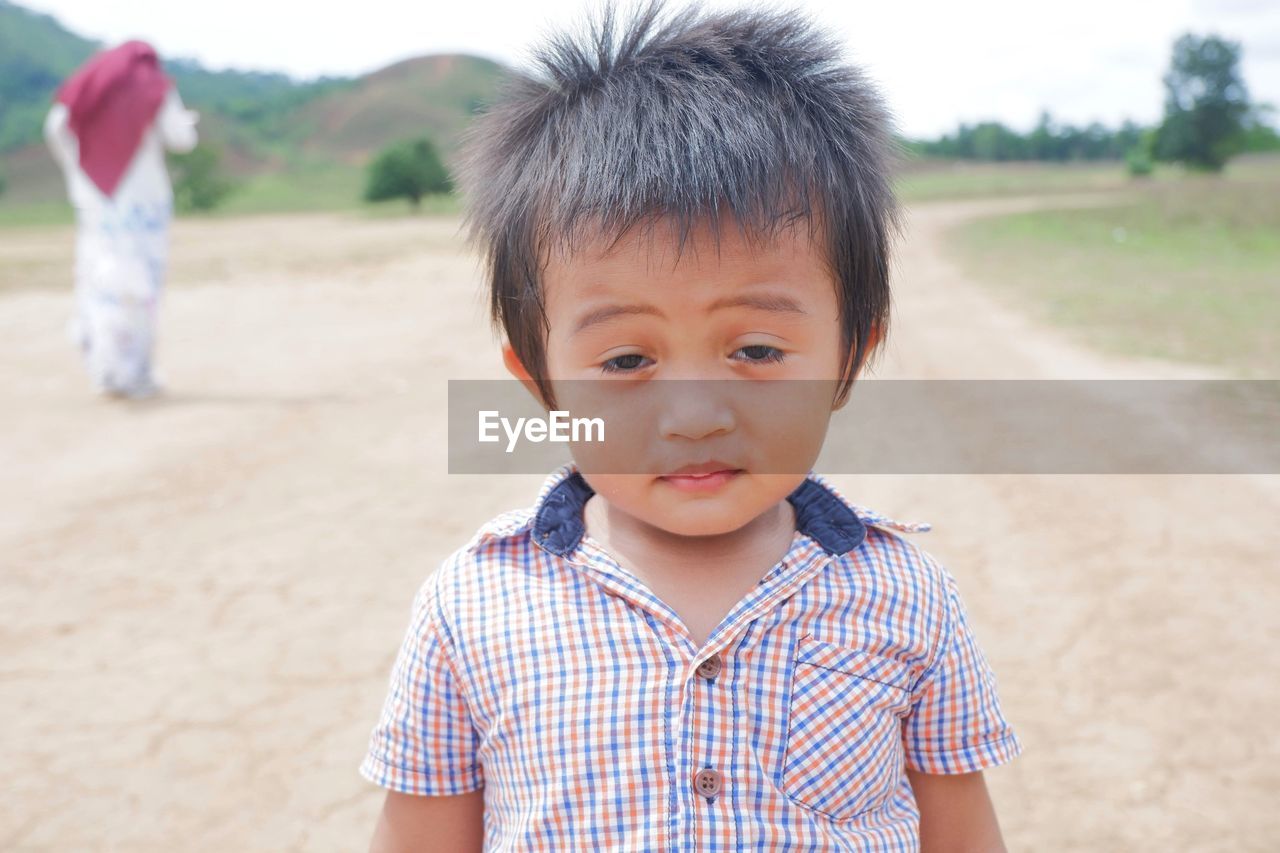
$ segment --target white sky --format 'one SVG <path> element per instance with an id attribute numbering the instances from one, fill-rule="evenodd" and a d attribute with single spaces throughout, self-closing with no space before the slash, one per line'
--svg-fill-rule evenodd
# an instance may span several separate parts
<path id="1" fill-rule="evenodd" d="M 864 65 L 883 87 L 905 134 L 930 137 L 953 128 L 959 122 L 994 118 L 1025 131 L 1047 107 L 1059 121 L 1117 123 L 1127 117 L 1146 123 L 1158 119 L 1163 101 L 1161 82 L 1173 40 L 1184 31 L 1213 32 L 1244 43 L 1244 76 L 1252 98 L 1280 106 L 1280 0 L 1076 0 L 1048 3 L 1031 0 L 878 0 L 792 0 L 844 39 L 851 59 Z M 111 43 L 138 36 L 153 43 L 163 56 L 195 57 L 210 67 L 284 71 L 298 77 L 364 73 L 407 57 L 440 52 L 470 52 L 518 66 L 541 31 L 578 19 L 590 0 L 477 0 L 466 2 L 410 0 L 361 0 L 354 2 L 311 0 L 17 0 L 22 6 L 55 15 L 72 32 Z M 740 3 L 708 0 L 708 5 L 732 6 Z"/>

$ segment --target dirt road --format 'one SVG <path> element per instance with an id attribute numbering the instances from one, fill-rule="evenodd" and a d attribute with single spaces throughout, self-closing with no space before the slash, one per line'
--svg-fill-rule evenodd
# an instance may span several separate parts
<path id="1" fill-rule="evenodd" d="M 66 229 L 0 231 L 0 742 L 7 778 L 0 813 L 0 850 L 354 850 L 365 846 L 381 797 L 356 774 L 414 591 L 441 558 L 498 510 L 529 503 L 542 477 L 449 477 L 445 472 L 445 379 L 503 376 L 481 306 L 476 263 L 459 249 L 453 220 L 379 220 L 320 215 L 179 223 L 159 354 L 168 397 L 142 405 L 114 404 L 92 397 L 63 335 L 72 237 Z M 1275 477 L 918 476 L 833 478 L 859 502 L 935 528 L 917 539 L 955 572 L 1027 752 L 988 777 L 1013 850 L 1264 850 L 1279 836 L 1280 747 L 1271 722 L 1280 718 L 1280 500 Z M 922 378 L 1062 378 L 1203 375 L 1193 370 L 1095 357 L 997 304 L 946 261 L 940 239 L 947 226 L 998 207 L 968 203 L 916 208 L 899 258 L 897 327 L 877 376 Z"/>

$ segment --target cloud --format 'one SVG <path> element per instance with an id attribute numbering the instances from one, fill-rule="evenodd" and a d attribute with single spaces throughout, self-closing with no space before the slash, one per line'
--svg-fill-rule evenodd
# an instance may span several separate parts
<path id="1" fill-rule="evenodd" d="M 1274 0 L 1194 0 L 1191 7 L 1193 14 L 1205 17 L 1228 17 L 1249 19 L 1259 17 L 1275 17 L 1277 5 Z"/>

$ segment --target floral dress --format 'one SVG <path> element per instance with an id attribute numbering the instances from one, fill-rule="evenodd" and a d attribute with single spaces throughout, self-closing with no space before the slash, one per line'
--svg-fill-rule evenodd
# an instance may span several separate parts
<path id="1" fill-rule="evenodd" d="M 170 88 L 151 126 L 147 129 L 115 192 L 108 196 L 79 167 L 76 138 L 68 126 L 68 109 L 62 104 L 54 104 L 45 123 L 45 137 L 66 177 L 69 197 L 76 211 L 75 310 L 69 329 L 95 387 L 105 393 L 129 397 L 147 397 L 157 390 L 152 364 L 157 310 L 167 267 L 169 223 L 172 217 L 173 195 L 164 160 L 164 150 L 189 151 L 196 145 L 195 114 L 185 109 L 176 89 Z"/>

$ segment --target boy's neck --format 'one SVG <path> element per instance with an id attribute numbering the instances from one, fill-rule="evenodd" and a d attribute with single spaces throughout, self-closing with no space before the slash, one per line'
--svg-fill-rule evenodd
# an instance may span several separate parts
<path id="1" fill-rule="evenodd" d="M 704 536 L 685 536 L 657 528 L 619 510 L 598 494 L 593 494 L 584 506 L 584 521 L 588 534 L 605 548 L 622 565 L 643 579 L 681 571 L 687 572 L 690 566 L 699 566 L 698 574 L 708 579 L 753 576 L 753 583 L 780 561 L 790 548 L 796 529 L 794 510 L 789 500 L 782 500 L 739 529 L 727 533 Z"/>

